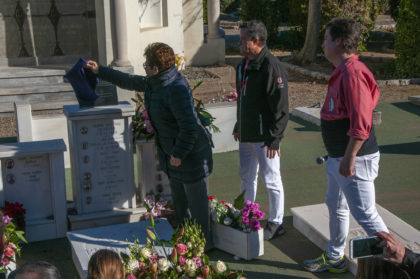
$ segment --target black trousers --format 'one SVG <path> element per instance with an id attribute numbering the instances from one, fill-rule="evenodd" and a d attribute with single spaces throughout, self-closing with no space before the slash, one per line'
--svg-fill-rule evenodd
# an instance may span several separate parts
<path id="1" fill-rule="evenodd" d="M 190 218 L 195 221 L 200 225 L 205 237 L 207 241 L 211 240 L 210 229 L 209 209 L 208 204 L 207 179 L 203 178 L 192 183 L 183 183 L 178 180 L 171 178 L 170 181 L 170 185 L 172 193 L 173 202 L 178 225 L 182 223 L 185 218 Z"/>

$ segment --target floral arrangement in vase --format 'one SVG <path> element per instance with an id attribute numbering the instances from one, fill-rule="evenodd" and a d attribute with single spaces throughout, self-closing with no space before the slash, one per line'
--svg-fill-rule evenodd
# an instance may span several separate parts
<path id="1" fill-rule="evenodd" d="M 16 221 L 21 223 L 20 225 L 24 227 L 24 219 L 25 209 L 23 209 L 23 205 L 18 203 L 8 203 L 6 200 L 5 205 L 6 206 L 2 209 L 3 213 L 3 222 L 5 227 L 4 234 L 1 240 L 3 243 L 4 250 L 1 256 L 0 267 L 0 273 L 6 273 L 12 271 L 12 265 L 15 266 L 16 264 L 16 255 L 20 256 L 21 246 L 22 243 L 28 243 L 24 237 L 24 231 L 20 230 L 18 225 L 14 222 Z"/>
<path id="2" fill-rule="evenodd" d="M 245 279 L 240 272 L 231 271 L 226 263 L 219 261 L 210 265 L 208 256 L 204 254 L 205 239 L 200 227 L 197 223 L 185 219 L 184 226 L 176 229 L 173 234 L 170 241 L 160 239 L 155 229 L 154 222 L 154 217 L 149 217 L 150 223 L 146 230 L 148 236 L 146 240 L 146 245 L 141 246 L 138 239 L 135 240 L 133 245 L 129 245 L 130 254 L 121 253 L 121 257 L 125 268 L 126 275 L 126 279 L 153 278 L 159 279 L 162 278 L 187 279 L 191 278 L 200 279 L 208 278 L 217 279 L 227 278 L 238 279 Z M 164 247 L 158 255 L 156 246 Z"/>
<path id="3" fill-rule="evenodd" d="M 209 196 L 209 204 L 211 215 L 212 220 L 218 223 L 238 229 L 239 229 L 245 232 L 257 231 L 261 229 L 260 220 L 264 217 L 265 213 L 259 210 L 259 203 L 254 203 L 248 200 L 244 201 L 244 196 L 245 192 L 242 192 L 235 200 L 234 205 L 225 201 L 221 201 L 219 202 L 215 196 Z"/>

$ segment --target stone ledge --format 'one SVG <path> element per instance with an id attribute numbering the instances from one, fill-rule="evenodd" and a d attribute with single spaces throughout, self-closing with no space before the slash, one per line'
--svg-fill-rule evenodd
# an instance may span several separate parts
<path id="1" fill-rule="evenodd" d="M 302 67 L 286 62 L 280 62 L 289 70 L 300 73 L 304 75 L 312 77 L 321 80 L 329 81 L 330 75 L 316 71 L 312 71 Z M 377 84 L 380 85 L 384 85 L 403 86 L 412 84 L 416 84 L 414 85 L 420 84 L 420 78 L 413 78 L 411 79 L 401 79 L 381 80 L 377 80 Z"/>
<path id="2" fill-rule="evenodd" d="M 420 106 L 420 95 L 416 96 L 409 96 L 408 99 L 410 102 L 416 105 Z"/>
<path id="3" fill-rule="evenodd" d="M 329 237 L 329 213 L 326 204 L 317 204 L 313 205 L 291 208 L 291 211 L 293 215 L 293 226 L 315 244 L 323 250 L 327 250 Z M 378 211 L 391 233 L 397 236 L 398 239 L 407 247 L 416 252 L 420 252 L 420 232 L 384 208 L 378 205 L 376 205 Z M 349 259 L 349 239 L 360 237 L 367 235 L 363 229 L 350 214 L 350 224 L 348 237 L 346 241 L 345 257 L 349 264 L 349 270 L 354 274 L 356 274 L 357 268 L 357 261 Z"/>
<path id="4" fill-rule="evenodd" d="M 314 124 L 318 126 L 320 126 L 320 112 L 321 108 L 319 107 L 297 107 L 292 110 L 291 114 L 304 120 Z M 379 111 L 374 110 L 373 114 L 373 118 L 372 120 L 374 125 L 377 126 L 381 124 L 381 112 Z M 420 97 L 419 99 L 419 104 L 420 102 Z"/>

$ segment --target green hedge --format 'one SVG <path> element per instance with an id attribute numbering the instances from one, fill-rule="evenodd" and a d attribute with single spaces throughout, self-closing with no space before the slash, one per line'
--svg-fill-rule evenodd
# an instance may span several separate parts
<path id="1" fill-rule="evenodd" d="M 240 0 L 240 4 L 241 12 L 240 16 L 242 21 L 254 20 L 254 19 L 263 21 L 267 28 L 268 36 L 267 44 L 270 46 L 274 45 L 277 39 L 277 29 L 280 24 L 287 21 L 288 13 L 288 8 L 287 6 L 288 0 Z"/>
<path id="2" fill-rule="evenodd" d="M 397 57 L 396 64 L 397 71 L 403 76 L 410 77 L 420 77 L 420 34 L 419 30 L 420 22 L 420 0 L 401 0 L 399 7 L 399 14 L 397 24 L 397 30 L 395 42 L 395 52 Z"/>
<path id="3" fill-rule="evenodd" d="M 284 45 L 284 41 L 277 37 L 277 27 L 282 23 L 291 26 L 295 26 L 294 31 L 284 35 L 291 37 L 293 40 L 293 46 L 299 49 L 304 45 L 300 45 L 301 38 L 305 38 L 307 25 L 308 5 L 308 0 L 241 0 L 241 20 L 260 19 L 266 24 L 269 35 L 268 45 L 272 47 L 274 45 Z M 319 48 L 321 45 L 325 29 L 325 24 L 333 18 L 338 17 L 348 17 L 354 19 L 361 24 L 362 34 L 362 39 L 358 50 L 365 50 L 365 43 L 369 35 L 370 30 L 374 28 L 374 21 L 379 10 L 378 2 L 383 0 L 322 0 L 322 7 L 320 41 Z"/>

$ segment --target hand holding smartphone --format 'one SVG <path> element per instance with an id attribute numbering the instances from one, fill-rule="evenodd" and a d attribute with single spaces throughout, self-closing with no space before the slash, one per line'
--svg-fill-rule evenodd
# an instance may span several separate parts
<path id="1" fill-rule="evenodd" d="M 352 259 L 361 258 L 372 257 L 375 255 L 382 254 L 383 252 L 383 248 L 380 244 L 382 240 L 379 237 L 375 236 L 367 236 L 369 237 L 364 237 L 352 239 L 350 241 L 350 258 Z"/>

